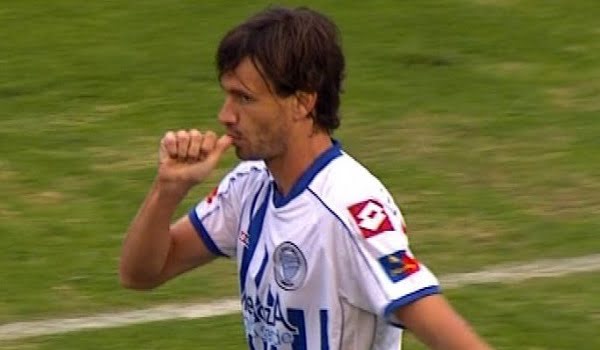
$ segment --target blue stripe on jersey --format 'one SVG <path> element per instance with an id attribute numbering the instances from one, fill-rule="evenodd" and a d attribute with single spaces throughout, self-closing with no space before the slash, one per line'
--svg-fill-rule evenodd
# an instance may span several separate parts
<path id="1" fill-rule="evenodd" d="M 247 339 L 249 347 L 250 350 L 256 350 L 253 344 L 253 337 L 250 335 L 248 335 Z"/>
<path id="2" fill-rule="evenodd" d="M 274 206 L 277 208 L 284 206 L 301 193 L 303 192 L 317 174 L 328 164 L 334 159 L 341 155 L 342 155 L 340 142 L 332 139 L 333 145 L 320 155 L 301 176 L 296 182 L 288 194 L 284 196 L 277 190 L 274 191 Z"/>
<path id="3" fill-rule="evenodd" d="M 245 285 L 248 269 L 258 243 L 261 233 L 263 224 L 269 201 L 271 190 L 271 186 L 267 186 L 267 191 L 262 204 L 250 222 L 248 230 L 249 240 L 248 246 L 244 248 L 239 275 L 240 279 L 240 285 L 241 293 L 243 294 L 245 290 Z M 260 192 L 256 194 L 259 196 Z"/>
<path id="4" fill-rule="evenodd" d="M 227 255 L 222 252 L 214 242 L 206 229 L 197 215 L 195 208 L 189 211 L 188 216 L 190 220 L 197 232 L 199 236 L 209 250 L 214 254 L 218 256 L 222 256 L 227 257 Z"/>
<path id="5" fill-rule="evenodd" d="M 393 312 L 399 308 L 406 305 L 425 297 L 428 296 L 441 293 L 439 286 L 429 286 L 416 291 L 404 296 L 389 303 L 386 307 L 384 313 L 385 318 L 389 320 Z M 403 328 L 402 324 L 392 323 L 392 325 Z"/>
<path id="6" fill-rule="evenodd" d="M 258 288 L 260 285 L 264 272 L 268 262 L 268 252 L 265 246 L 265 253 L 258 272 L 256 276 L 255 281 L 256 288 Z"/>
<path id="7" fill-rule="evenodd" d="M 328 324 L 328 310 L 320 310 L 320 320 L 321 350 L 329 350 Z"/>
<path id="8" fill-rule="evenodd" d="M 293 350 L 307 350 L 306 331 L 304 311 L 302 309 L 298 309 L 288 308 L 287 311 L 288 321 L 297 329 L 298 333 L 294 337 L 292 345 Z"/>
<path id="9" fill-rule="evenodd" d="M 252 221 L 252 217 L 254 213 L 254 211 L 256 204 L 257 201 L 264 186 L 264 183 L 262 183 L 255 196 L 252 201 L 252 202 L 249 213 L 249 222 L 251 222 Z"/>

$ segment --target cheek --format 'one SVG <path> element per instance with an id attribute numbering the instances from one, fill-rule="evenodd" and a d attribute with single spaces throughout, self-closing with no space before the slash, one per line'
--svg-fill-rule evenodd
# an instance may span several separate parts
<path id="1" fill-rule="evenodd" d="M 252 135 L 246 135 L 266 142 L 270 142 L 288 132 L 289 126 L 289 115 L 285 113 L 286 109 L 276 103 L 270 102 L 261 102 L 240 106 L 241 117 L 238 124 L 241 131 Z"/>
<path id="2" fill-rule="evenodd" d="M 249 106 L 245 106 L 240 110 L 241 112 L 240 117 L 236 127 L 243 136 L 246 141 L 252 144 L 258 144 L 267 142 L 271 133 L 272 125 L 265 120 L 263 112 L 260 109 Z"/>

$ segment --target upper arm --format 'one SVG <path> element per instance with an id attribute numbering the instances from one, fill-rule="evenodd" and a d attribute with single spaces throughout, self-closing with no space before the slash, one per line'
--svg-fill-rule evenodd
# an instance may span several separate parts
<path id="1" fill-rule="evenodd" d="M 471 328 L 450 305 L 442 295 L 437 294 L 425 297 L 399 308 L 394 311 L 396 318 L 421 341 L 431 349 L 458 350 L 487 350 L 491 349 Z"/>
<path id="2" fill-rule="evenodd" d="M 210 251 L 205 243 L 200 237 L 196 229 L 192 223 L 188 215 L 181 218 L 171 226 L 169 233 L 171 240 L 170 246 L 165 264 L 161 273 L 161 283 L 167 281 L 180 274 L 207 263 L 218 257 Z"/>
<path id="3" fill-rule="evenodd" d="M 246 187 L 244 183 L 252 173 L 260 171 L 260 168 L 254 167 L 250 164 L 242 164 L 227 175 L 211 193 L 192 208 L 187 215 L 182 217 L 170 227 L 169 233 L 171 241 L 167 259 L 161 273 L 161 283 L 189 270 L 207 263 L 220 256 L 228 257 L 235 256 L 237 247 L 238 229 L 238 222 L 240 218 L 240 209 Z"/>

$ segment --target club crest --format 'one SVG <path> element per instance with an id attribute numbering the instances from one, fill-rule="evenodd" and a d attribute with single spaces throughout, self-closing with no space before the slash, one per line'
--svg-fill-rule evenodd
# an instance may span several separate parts
<path id="1" fill-rule="evenodd" d="M 303 254 L 297 246 L 291 242 L 287 241 L 279 245 L 274 252 L 274 273 L 276 282 L 282 289 L 290 291 L 300 288 L 303 284 L 306 276 L 307 268 L 306 260 Z"/>

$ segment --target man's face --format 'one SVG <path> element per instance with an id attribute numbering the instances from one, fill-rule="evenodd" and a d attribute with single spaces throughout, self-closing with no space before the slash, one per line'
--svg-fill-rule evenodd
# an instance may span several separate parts
<path id="1" fill-rule="evenodd" d="M 233 71 L 223 74 L 220 82 L 225 94 L 225 100 L 219 115 L 219 121 L 227 128 L 227 133 L 232 137 L 238 158 L 245 160 L 269 160 L 277 157 L 285 153 L 292 125 L 292 102 L 293 96 L 282 98 L 273 93 L 251 60 L 246 57 Z"/>

